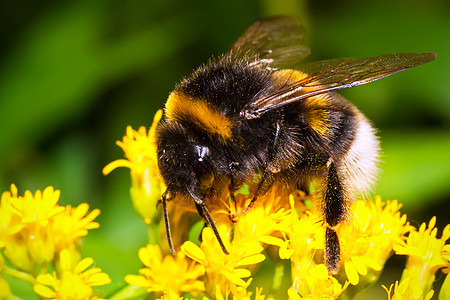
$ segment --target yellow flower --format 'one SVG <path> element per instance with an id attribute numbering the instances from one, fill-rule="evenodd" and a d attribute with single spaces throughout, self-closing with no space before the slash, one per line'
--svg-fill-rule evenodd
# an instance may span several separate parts
<path id="1" fill-rule="evenodd" d="M 310 211 L 298 212 L 295 207 L 294 195 L 290 195 L 289 198 L 291 207 L 289 216 L 285 218 L 284 224 L 284 228 L 287 238 L 284 244 L 280 247 L 279 254 L 281 259 L 291 259 L 291 276 L 294 287 L 289 296 L 294 299 L 295 295 L 303 297 L 310 295 L 318 295 L 318 290 L 321 291 L 320 297 L 333 296 L 338 296 L 342 290 L 342 286 L 331 276 L 329 276 L 326 267 L 322 264 L 317 264 L 315 260 L 318 253 L 322 253 L 324 245 L 324 236 L 325 228 L 320 215 L 316 210 Z"/>
<path id="2" fill-rule="evenodd" d="M 72 268 L 72 266 L 69 252 L 65 250 L 62 251 L 60 256 L 61 272 L 58 277 L 55 271 L 53 274 L 41 274 L 36 279 L 36 283 L 33 287 L 34 291 L 42 297 L 61 300 L 78 300 L 101 299 L 94 295 L 93 286 L 99 286 L 109 284 L 111 281 L 109 277 L 106 273 L 102 273 L 100 268 L 89 268 L 94 262 L 92 258 L 85 258 Z"/>
<path id="3" fill-rule="evenodd" d="M 87 230 L 99 227 L 98 223 L 91 221 L 99 214 L 99 210 L 95 210 L 86 216 L 89 207 L 85 202 L 74 209 L 70 206 L 64 207 L 57 205 L 61 193 L 49 186 L 42 192 L 38 190 L 34 195 L 30 191 L 26 191 L 24 196 L 18 196 L 16 185 L 11 185 L 11 191 L 3 193 L 0 206 L 0 240 L 2 240 L 3 253 L 10 263 L 16 268 L 34 274 L 36 264 L 45 264 L 53 260 L 55 254 L 64 249 L 71 249 L 75 253 L 79 253 L 79 241 L 81 237 L 87 234 Z"/>
<path id="4" fill-rule="evenodd" d="M 246 290 L 246 288 L 242 287 L 236 287 L 236 291 L 234 295 L 231 294 L 231 290 L 223 291 L 221 289 L 220 285 L 218 285 L 215 290 L 215 294 L 213 299 L 218 300 L 236 299 L 239 300 L 264 300 L 266 295 L 262 295 L 262 288 L 256 288 L 256 292 L 254 293 Z M 254 297 L 251 296 L 255 293 Z"/>
<path id="5" fill-rule="evenodd" d="M 411 281 L 411 276 L 406 280 L 402 280 L 401 284 L 397 281 L 391 285 L 388 290 L 383 284 L 382 286 L 388 294 L 388 300 L 400 300 L 409 299 L 426 300 L 430 300 L 434 294 L 434 290 L 430 290 L 425 296 L 418 296 L 414 287 L 414 285 Z M 391 298 L 391 296 L 393 290 L 393 294 Z"/>
<path id="6" fill-rule="evenodd" d="M 156 212 L 155 206 L 165 189 L 165 187 L 160 175 L 157 163 L 155 134 L 156 136 L 156 127 L 162 115 L 162 109 L 155 114 L 152 126 L 151 126 L 147 134 L 145 127 L 140 127 L 137 132 L 128 126 L 126 130 L 126 134 L 123 138 L 123 141 L 118 141 L 117 145 L 123 149 L 126 159 L 120 159 L 112 162 L 103 168 L 103 174 L 107 175 L 113 170 L 119 167 L 126 167 L 130 169 L 132 181 L 131 196 L 134 208 L 137 214 L 144 220 L 146 224 L 150 223 Z"/>
<path id="7" fill-rule="evenodd" d="M 398 211 L 401 206 L 397 201 L 389 201 L 385 203 L 381 202 L 380 197 L 376 197 L 374 201 L 365 201 L 361 200 L 354 204 L 350 216 L 351 222 L 342 224 L 337 230 L 341 245 L 341 262 L 344 267 L 346 276 L 352 285 L 357 285 L 360 281 L 359 275 L 365 276 L 365 282 L 359 286 L 363 286 L 371 283 L 378 278 L 379 272 L 392 252 L 393 246 L 403 244 L 404 236 L 411 228 L 406 220 L 406 215 L 401 215 Z M 369 272 L 371 276 L 367 276 Z M 374 271 L 369 271 L 369 268 Z"/>
<path id="8" fill-rule="evenodd" d="M 144 287 L 150 292 L 157 292 L 164 295 L 165 299 L 172 299 L 173 295 L 177 295 L 188 292 L 200 292 L 204 291 L 204 283 L 200 280 L 204 273 L 204 268 L 199 264 L 186 257 L 184 253 L 179 250 L 175 257 L 169 254 L 163 257 L 161 250 L 158 245 L 147 245 L 146 247 L 139 250 L 139 257 L 145 267 L 139 270 L 140 275 L 127 275 L 125 278 L 126 282 L 132 285 Z"/>
<path id="9" fill-rule="evenodd" d="M 280 190 L 278 186 L 274 186 L 263 196 L 259 198 L 249 211 L 245 214 L 238 217 L 234 227 L 233 243 L 239 243 L 242 241 L 247 241 L 253 239 L 260 242 L 273 245 L 279 245 L 283 241 L 275 236 L 277 232 L 281 230 L 281 223 L 286 218 L 289 213 L 289 207 L 284 199 L 287 198 L 288 193 L 283 193 L 281 188 Z M 230 211 L 231 214 L 243 211 L 248 205 L 251 199 L 238 195 L 234 204 L 232 203 Z"/>
<path id="10" fill-rule="evenodd" d="M 88 214 L 89 205 L 86 203 L 81 203 L 77 208 L 70 206 L 72 205 L 67 205 L 62 213 L 56 215 L 52 223 L 52 231 L 54 238 L 55 251 L 58 253 L 65 249 L 71 252 L 72 263 L 78 262 L 80 258 L 80 241 L 82 237 L 87 235 L 88 230 L 99 228 L 99 223 L 93 221 L 100 213 L 100 209 L 95 209 Z"/>
<path id="11" fill-rule="evenodd" d="M 450 224 L 446 226 L 440 239 L 436 237 L 437 233 L 437 228 L 435 228 L 436 218 L 433 216 L 428 225 L 424 222 L 417 231 L 415 230 L 410 232 L 405 244 L 393 246 L 396 254 L 403 255 L 408 255 L 406 266 L 399 285 L 399 290 L 394 293 L 394 295 L 405 293 L 412 297 L 426 297 L 431 290 L 432 284 L 435 278 L 435 274 L 440 268 L 445 273 L 449 273 L 450 263 L 450 247 L 445 243 L 450 237 Z"/>
<path id="12" fill-rule="evenodd" d="M 52 234 L 48 225 L 53 219 L 57 215 L 63 211 L 64 207 L 57 205 L 59 198 L 60 192 L 52 187 L 48 187 L 42 192 L 38 189 L 34 195 L 29 190 L 25 191 L 24 196 L 18 196 L 16 185 L 11 185 L 11 192 L 4 192 L 1 199 L 0 214 L 0 222 L 2 226 L 0 233 L 5 243 L 4 250 L 5 255 L 14 266 L 22 270 L 30 271 L 34 271 L 34 263 L 44 263 L 52 260 L 55 252 Z"/>
<path id="13" fill-rule="evenodd" d="M 157 300 L 183 300 L 184 298 L 185 297 L 181 297 L 176 293 L 172 291 L 167 292 L 169 293 L 165 293 Z"/>
<path id="14" fill-rule="evenodd" d="M 289 239 L 285 247 L 280 249 L 280 258 L 290 258 L 289 253 L 291 253 L 293 266 L 303 258 L 311 261 L 317 250 L 322 250 L 324 246 L 324 241 L 325 227 L 322 221 L 322 217 L 316 210 L 306 211 L 300 214 L 296 211 L 294 197 L 290 194 L 289 199 L 291 208 L 290 210 L 290 214 L 285 220 L 284 229 Z"/>
<path id="15" fill-rule="evenodd" d="M 304 271 L 301 277 L 297 277 L 294 279 L 292 288 L 288 290 L 289 299 L 295 300 L 300 299 L 336 299 L 345 290 L 348 285 L 348 281 L 343 286 L 332 276 L 328 274 L 328 270 L 324 264 L 310 264 L 306 261 L 302 259 L 302 263 L 309 264 L 305 267 L 301 266 Z"/>
<path id="16" fill-rule="evenodd" d="M 250 277 L 252 272 L 242 267 L 255 265 L 263 261 L 266 257 L 261 253 L 264 249 L 259 242 L 255 240 L 251 240 L 237 244 L 229 245 L 224 241 L 229 253 L 228 255 L 223 253 L 211 229 L 207 226 L 202 233 L 202 243 L 200 247 L 189 241 L 185 242 L 180 249 L 189 257 L 203 265 L 206 273 L 204 279 L 207 293 L 210 295 L 216 295 L 216 287 L 220 286 L 222 293 L 231 290 L 234 296 L 238 292 L 237 287 L 242 287 L 247 288 L 250 282 L 243 279 Z"/>
<path id="17" fill-rule="evenodd" d="M 37 190 L 34 196 L 29 190 L 25 191 L 24 196 L 17 196 L 17 189 L 13 184 L 11 187 L 11 197 L 10 195 L 11 206 L 15 214 L 20 217 L 23 224 L 30 224 L 34 223 L 41 226 L 46 226 L 51 218 L 64 210 L 65 209 L 57 204 L 60 194 L 59 190 L 54 190 L 52 186 L 47 187 L 43 192 Z M 10 192 L 4 192 L 8 194 Z"/>

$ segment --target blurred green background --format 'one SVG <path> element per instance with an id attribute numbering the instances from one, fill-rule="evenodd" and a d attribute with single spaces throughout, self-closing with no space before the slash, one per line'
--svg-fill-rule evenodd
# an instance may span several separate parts
<path id="1" fill-rule="evenodd" d="M 84 255 L 94 257 L 98 265 L 111 275 L 114 282 L 106 290 L 119 288 L 125 274 L 136 273 L 140 265 L 136 253 L 146 242 L 146 227 L 134 214 L 129 199 L 130 173 L 125 169 L 117 170 L 105 178 L 100 171 L 106 164 L 124 155 L 114 142 L 123 138 L 126 126 L 149 126 L 157 109 L 161 108 L 174 85 L 201 63 L 226 51 L 247 26 L 256 20 L 270 15 L 287 14 L 300 16 L 307 30 L 305 43 L 313 51 L 306 61 L 349 56 L 365 57 L 398 52 L 438 52 L 436 61 L 370 84 L 342 91 L 343 95 L 358 106 L 379 129 L 383 150 L 382 174 L 374 193 L 382 195 L 383 200 L 398 199 L 415 226 L 437 214 L 441 230 L 449 221 L 450 185 L 450 2 L 446 0 L 399 0 L 360 1 L 352 0 L 330 1 L 320 0 L 301 1 L 283 0 L 249 1 L 231 0 L 222 2 L 203 0 L 190 1 L 172 0 L 164 1 L 126 0 L 72 1 L 0 1 L 0 186 L 4 192 L 12 182 L 18 186 L 20 195 L 25 189 L 36 190 L 51 185 L 62 191 L 61 204 L 87 202 L 103 211 L 99 219 L 101 229 L 92 231 L 84 242 Z M 21 297 L 30 298 L 30 288 L 19 284 L 13 288 Z M 400 271 L 394 271 L 384 284 L 391 284 Z M 370 294 L 384 293 L 379 286 Z"/>

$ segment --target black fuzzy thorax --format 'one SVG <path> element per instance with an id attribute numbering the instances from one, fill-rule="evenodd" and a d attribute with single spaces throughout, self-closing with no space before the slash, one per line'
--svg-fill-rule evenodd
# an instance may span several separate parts
<path id="1" fill-rule="evenodd" d="M 259 68 L 254 66 L 251 62 L 244 59 L 239 60 L 235 60 L 226 57 L 219 60 L 212 60 L 207 64 L 199 68 L 189 77 L 185 79 L 175 88 L 175 92 L 180 92 L 200 101 L 206 101 L 210 104 L 219 109 L 222 114 L 228 117 L 234 118 L 238 118 L 241 109 L 248 103 L 257 98 L 263 97 L 270 94 L 277 89 L 277 84 L 269 70 Z"/>

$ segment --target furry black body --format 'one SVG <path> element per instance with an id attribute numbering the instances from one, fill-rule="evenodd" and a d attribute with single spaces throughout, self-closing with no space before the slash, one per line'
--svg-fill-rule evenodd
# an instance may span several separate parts
<path id="1" fill-rule="evenodd" d="M 302 189 L 307 192 L 311 182 L 317 179 L 321 193 L 320 206 L 326 226 L 325 263 L 330 273 L 337 273 L 340 265 L 340 245 L 335 227 L 348 216 L 349 207 L 356 194 L 368 191 L 376 178 L 379 153 L 379 141 L 371 124 L 358 109 L 333 91 L 366 83 L 432 60 L 437 56 L 433 53 L 399 53 L 361 59 L 349 58 L 327 60 L 300 66 L 294 69 L 281 69 L 286 66 L 294 65 L 309 54 L 309 49 L 301 45 L 303 38 L 303 29 L 297 19 L 286 17 L 279 17 L 256 22 L 240 37 L 227 54 L 196 70 L 192 75 L 181 82 L 170 95 L 166 103 L 166 118 L 157 128 L 157 152 L 159 169 L 168 189 L 162 196 L 167 237 L 172 252 L 169 224 L 165 202 L 180 197 L 192 199 L 201 215 L 212 228 L 224 252 L 228 253 L 205 204 L 206 199 L 214 201 L 219 193 L 228 186 L 233 200 L 233 192 L 244 184 L 259 180 L 250 205 L 243 211 L 232 216 L 234 218 L 247 212 L 258 197 L 265 194 L 274 182 L 280 182 L 292 189 Z"/>
<path id="2" fill-rule="evenodd" d="M 176 87 L 175 92 L 182 93 L 195 101 L 204 101 L 216 108 L 234 124 L 231 139 L 224 142 L 200 126 L 189 122 L 189 115 L 183 120 L 168 120 L 158 128 L 158 158 L 161 173 L 170 191 L 174 194 L 189 196 L 186 186 L 199 197 L 210 196 L 220 191 L 227 184 L 233 182 L 234 188 L 238 188 L 243 184 L 249 182 L 268 167 L 274 168 L 273 179 L 283 181 L 292 186 L 306 187 L 311 179 L 315 177 L 331 157 L 336 164 L 350 148 L 354 135 L 356 121 L 354 107 L 343 98 L 333 92 L 329 95 L 333 100 L 333 105 L 317 107 L 326 114 L 330 124 L 330 132 L 325 136 L 319 136 L 307 122 L 309 110 L 304 108 L 302 103 L 295 103 L 268 113 L 257 119 L 242 119 L 239 114 L 243 108 L 257 98 L 268 96 L 292 82 L 285 78 L 275 78 L 270 71 L 253 67 L 246 61 L 237 62 L 228 60 L 211 63 L 197 70 L 193 75 L 182 82 Z M 208 148 L 208 154 L 202 158 L 212 168 L 216 181 L 205 190 L 199 183 L 192 163 L 200 157 L 198 149 L 202 147 Z M 314 156 L 321 159 L 313 161 Z"/>
<path id="3" fill-rule="evenodd" d="M 316 110 L 305 107 L 307 101 L 297 102 L 267 113 L 257 119 L 242 119 L 239 115 L 245 106 L 260 97 L 266 97 L 294 82 L 288 77 L 274 77 L 272 72 L 251 66 L 249 62 L 224 60 L 213 62 L 199 69 L 176 87 L 175 92 L 184 95 L 192 101 L 205 101 L 233 123 L 231 139 L 224 141 L 205 128 L 189 121 L 191 116 L 186 115 L 174 120 L 168 120 L 157 128 L 157 142 L 159 167 L 168 190 L 174 196 L 190 197 L 192 193 L 202 199 L 214 199 L 228 184 L 232 192 L 244 184 L 263 177 L 254 197 L 265 194 L 275 181 L 284 182 L 287 187 L 301 189 L 308 193 L 309 182 L 319 178 L 324 191 L 330 191 L 325 197 L 331 199 L 323 204 L 324 220 L 331 226 L 335 226 L 345 217 L 347 192 L 340 183 L 337 169 L 341 164 L 341 160 L 350 149 L 355 135 L 357 119 L 357 111 L 351 104 L 337 94 L 331 92 L 326 96 L 329 101 L 317 104 Z M 318 134 L 308 121 L 318 112 L 320 116 L 326 115 L 328 129 L 326 134 Z M 204 173 L 211 177 L 210 171 L 214 179 L 206 185 L 202 184 L 201 177 Z M 334 165 L 330 180 L 326 180 L 330 162 Z M 202 161 L 203 170 L 196 170 L 195 162 Z M 202 209 L 197 205 L 199 211 L 202 215 Z"/>

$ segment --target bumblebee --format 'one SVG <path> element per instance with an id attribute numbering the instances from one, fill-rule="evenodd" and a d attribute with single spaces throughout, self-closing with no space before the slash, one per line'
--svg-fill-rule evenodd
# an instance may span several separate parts
<path id="1" fill-rule="evenodd" d="M 274 183 L 282 182 L 293 188 L 307 192 L 311 182 L 318 182 L 321 192 L 320 205 L 326 227 L 326 241 L 323 261 L 332 275 L 338 272 L 340 263 L 340 246 L 335 227 L 348 216 L 349 207 L 356 195 L 368 191 L 376 178 L 380 147 L 375 131 L 368 119 L 353 105 L 334 91 L 367 83 L 436 59 L 436 53 L 400 53 L 360 59 L 352 58 L 333 59 L 298 65 L 311 52 L 303 44 L 304 29 L 298 19 L 292 17 L 282 16 L 259 21 L 250 26 L 226 54 L 202 66 L 176 86 L 165 104 L 165 121 L 159 124 L 156 137 L 158 164 L 167 188 L 161 199 L 169 249 L 174 253 L 171 237 L 166 202 L 179 197 L 192 199 L 199 213 L 214 232 L 223 251 L 227 252 L 204 200 L 217 197 L 218 192 L 229 186 L 231 199 L 235 190 L 255 179 L 259 181 L 248 208 L 230 217 L 234 219 L 247 212 L 259 197 L 265 194 Z"/>

